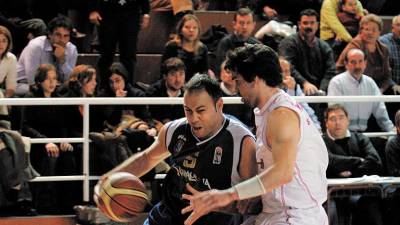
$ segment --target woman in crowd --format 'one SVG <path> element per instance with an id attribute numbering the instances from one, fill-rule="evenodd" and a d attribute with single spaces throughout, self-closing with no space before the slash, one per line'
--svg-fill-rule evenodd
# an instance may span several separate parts
<path id="1" fill-rule="evenodd" d="M 0 91 L 4 93 L 4 97 L 13 97 L 16 87 L 16 78 L 17 74 L 16 72 L 17 64 L 17 60 L 15 55 L 10 52 L 12 48 L 12 37 L 10 32 L 5 26 L 0 26 Z"/>
<path id="2" fill-rule="evenodd" d="M 196 73 L 207 73 L 209 68 L 207 55 L 208 51 L 207 47 L 199 40 L 200 34 L 200 23 L 198 19 L 195 15 L 191 14 L 186 14 L 178 23 L 176 29 L 177 33 L 173 40 L 168 42 L 165 47 L 165 51 L 162 57 L 162 62 L 171 57 L 177 57 L 181 59 L 186 66 L 186 82 Z"/>
<path id="3" fill-rule="evenodd" d="M 128 71 L 121 62 L 115 62 L 110 66 L 109 71 L 109 85 L 105 92 L 98 95 L 101 97 L 115 97 L 119 98 L 130 97 L 145 97 L 145 93 L 141 90 L 132 86 L 128 81 Z M 105 117 L 105 122 L 108 127 L 114 127 L 120 123 L 123 116 L 126 115 L 131 115 L 144 120 L 150 120 L 150 115 L 146 106 L 144 105 L 109 105 L 104 108 L 103 113 Z"/>
<path id="4" fill-rule="evenodd" d="M 345 57 L 350 49 L 356 48 L 361 49 L 364 53 L 366 57 L 367 61 L 367 65 L 365 69 L 364 74 L 370 76 L 377 84 L 383 94 L 388 94 L 387 91 L 391 92 L 391 87 L 395 84 L 391 78 L 391 71 L 389 61 L 389 52 L 387 47 L 378 40 L 380 36 L 383 27 L 383 23 L 381 18 L 374 14 L 368 14 L 361 19 L 360 24 L 360 29 L 359 33 L 346 47 L 341 54 L 336 64 L 337 71 L 342 73 L 345 69 Z"/>
<path id="5" fill-rule="evenodd" d="M 68 137 L 63 110 L 64 106 L 52 105 L 42 105 L 38 106 L 29 106 L 24 109 L 24 119 L 22 129 L 22 135 L 33 138 L 64 138 Z M 46 144 L 34 144 L 31 148 L 31 161 L 34 168 L 43 176 L 48 176 L 72 174 L 76 173 L 75 159 L 73 153 L 74 147 L 68 143 L 48 143 Z M 74 203 L 61 197 L 67 195 L 61 191 L 59 184 L 55 183 L 46 182 L 33 185 L 33 191 L 36 207 L 39 213 L 61 213 L 63 209 L 71 208 Z M 52 98 L 59 97 L 56 87 L 58 83 L 56 69 L 52 64 L 41 64 L 35 75 L 35 82 L 27 96 L 37 98 Z M 67 199 L 72 200 L 72 198 Z"/>

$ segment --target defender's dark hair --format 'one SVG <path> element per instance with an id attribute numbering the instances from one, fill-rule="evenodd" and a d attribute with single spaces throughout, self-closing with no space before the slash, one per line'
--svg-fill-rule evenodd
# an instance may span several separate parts
<path id="1" fill-rule="evenodd" d="M 302 16 L 315 16 L 317 19 L 318 22 L 319 18 L 319 14 L 313 9 L 304 9 L 304 10 L 300 12 L 299 19 L 300 22 Z"/>
<path id="2" fill-rule="evenodd" d="M 327 120 L 330 112 L 338 110 L 342 110 L 345 114 L 347 118 L 348 117 L 348 113 L 344 106 L 340 104 L 333 104 L 335 105 L 330 105 L 326 110 L 324 116 L 325 116 L 325 120 Z"/>
<path id="3" fill-rule="evenodd" d="M 57 16 L 49 22 L 47 27 L 48 27 L 49 34 L 52 34 L 56 28 L 57 28 L 61 27 L 66 29 L 72 32 L 73 28 L 72 21 L 71 23 L 70 19 L 64 16 Z"/>
<path id="4" fill-rule="evenodd" d="M 180 59 L 176 57 L 172 57 L 167 59 L 162 63 L 161 68 L 161 73 L 163 76 L 167 76 L 168 74 L 168 73 L 177 71 L 182 69 L 185 70 L 186 68 L 184 62 Z"/>
<path id="5" fill-rule="evenodd" d="M 254 81 L 256 76 L 264 80 L 268 86 L 272 87 L 276 87 L 280 85 L 282 81 L 281 69 L 277 53 L 271 48 L 265 45 L 261 44 L 245 44 L 245 46 L 236 48 L 236 49 L 228 54 L 228 57 L 225 69 L 226 68 L 230 69 L 234 73 L 239 73 L 243 77 L 245 81 L 250 82 Z"/>
<path id="6" fill-rule="evenodd" d="M 222 96 L 222 92 L 220 88 L 219 83 L 215 80 L 211 78 L 206 74 L 196 74 L 186 83 L 184 87 L 185 93 L 192 93 L 204 90 L 205 91 L 210 95 L 213 100 L 215 104 Z"/>

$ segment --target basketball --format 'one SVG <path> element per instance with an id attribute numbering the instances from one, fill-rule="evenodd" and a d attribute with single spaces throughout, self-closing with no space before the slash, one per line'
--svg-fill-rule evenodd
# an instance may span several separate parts
<path id="1" fill-rule="evenodd" d="M 101 186 L 96 185 L 94 193 L 94 200 L 101 211 L 110 219 L 119 222 L 132 222 L 139 213 L 143 212 L 148 201 L 149 201 L 145 187 L 141 180 L 132 174 L 125 172 L 118 172 L 110 176 L 103 182 Z"/>

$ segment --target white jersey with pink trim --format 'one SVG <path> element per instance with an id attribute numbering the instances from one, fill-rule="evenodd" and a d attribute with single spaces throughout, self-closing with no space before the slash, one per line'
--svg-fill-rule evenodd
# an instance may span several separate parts
<path id="1" fill-rule="evenodd" d="M 267 125 L 267 119 L 271 111 L 279 107 L 285 107 L 290 109 L 297 113 L 300 119 L 300 140 L 297 146 L 297 155 L 294 172 L 294 176 L 292 181 L 262 196 L 263 200 L 263 211 L 270 213 L 280 212 L 289 208 L 295 208 L 304 209 L 319 206 L 327 200 L 327 184 L 326 171 L 328 164 L 328 154 L 327 149 L 321 135 L 302 106 L 282 90 L 272 96 L 262 109 L 256 108 L 254 110 L 257 129 L 257 151 L 256 153 L 259 173 L 265 170 L 273 164 L 272 150 L 266 139 Z"/>

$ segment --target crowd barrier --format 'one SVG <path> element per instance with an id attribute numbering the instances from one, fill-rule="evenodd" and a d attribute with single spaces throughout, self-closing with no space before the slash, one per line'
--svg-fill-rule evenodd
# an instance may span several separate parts
<path id="1" fill-rule="evenodd" d="M 66 142 L 77 143 L 83 143 L 83 171 L 82 175 L 68 176 L 44 176 L 35 178 L 32 182 L 61 181 L 83 181 L 83 201 L 88 202 L 90 197 L 89 194 L 89 181 L 98 179 L 98 176 L 90 176 L 89 169 L 89 109 L 91 105 L 124 105 L 133 104 L 144 105 L 183 104 L 183 98 L 166 98 L 159 97 L 157 98 L 0 98 L 0 105 L 83 105 L 83 138 L 51 138 L 31 139 L 31 143 L 47 143 L 51 142 L 56 143 Z M 297 101 L 311 103 L 338 102 L 371 102 L 375 101 L 390 102 L 400 102 L 400 97 L 396 96 L 302 96 L 300 97 L 294 97 Z M 223 100 L 225 104 L 241 104 L 241 97 L 224 97 Z M 375 133 L 366 133 L 367 136 L 387 136 L 396 134 L 393 132 L 379 132 Z"/>

